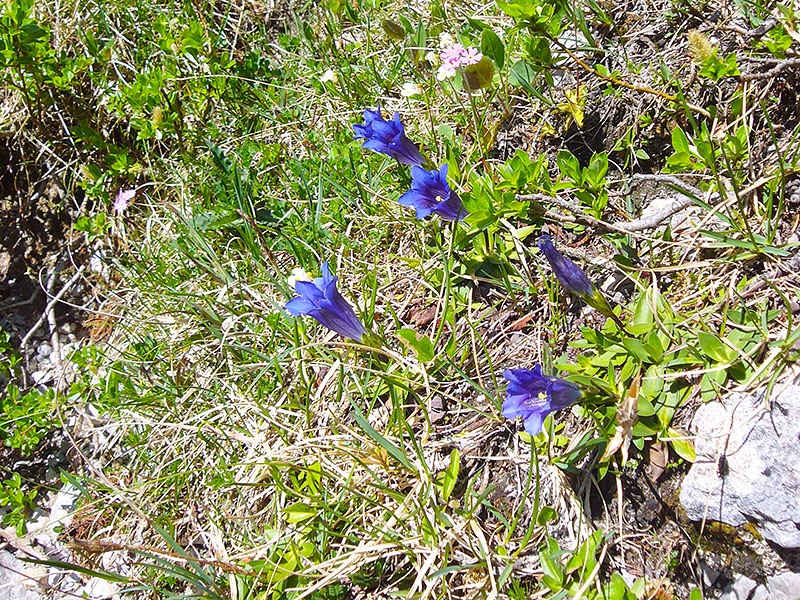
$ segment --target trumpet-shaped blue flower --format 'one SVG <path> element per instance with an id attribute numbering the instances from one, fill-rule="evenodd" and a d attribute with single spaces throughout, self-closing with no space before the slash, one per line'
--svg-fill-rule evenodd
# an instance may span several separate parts
<path id="1" fill-rule="evenodd" d="M 569 291 L 580 296 L 590 296 L 594 295 L 594 287 L 592 283 L 586 275 L 574 262 L 560 254 L 555 248 L 549 235 L 542 235 L 538 241 L 538 247 L 543 252 L 561 285 Z"/>
<path id="2" fill-rule="evenodd" d="M 412 167 L 412 181 L 410 190 L 402 195 L 398 200 L 401 205 L 412 207 L 416 209 L 416 217 L 421 220 L 434 212 L 445 220 L 455 221 L 464 219 L 468 214 L 456 192 L 451 190 L 447 181 L 448 164 L 444 164 L 437 170 L 427 171 L 420 167 Z"/>
<path id="3" fill-rule="evenodd" d="M 356 315 L 354 310 L 345 300 L 338 291 L 336 287 L 338 277 L 332 276 L 327 261 L 321 266 L 322 276 L 309 281 L 297 280 L 294 286 L 298 296 L 292 299 L 285 305 L 285 309 L 293 316 L 304 315 L 310 316 L 326 327 L 353 341 L 361 342 L 366 330 Z"/>
<path id="4" fill-rule="evenodd" d="M 502 406 L 502 413 L 505 418 L 512 419 L 522 417 L 525 429 L 530 435 L 535 436 L 541 431 L 543 422 L 547 415 L 555 411 L 569 406 L 581 398 L 582 393 L 578 387 L 572 383 L 556 377 L 542 375 L 541 365 L 535 365 L 533 370 L 521 369 L 508 369 L 504 371 L 503 376 L 508 381 L 507 394 Z"/>
<path id="5" fill-rule="evenodd" d="M 363 148 L 386 154 L 394 158 L 403 164 L 410 166 L 420 166 L 424 164 L 425 160 L 418 148 L 405 134 L 404 127 L 400 119 L 399 113 L 395 113 L 393 121 L 386 121 L 382 117 L 379 105 L 376 111 L 364 110 L 364 125 L 354 124 L 353 128 L 355 133 L 354 139 L 364 139 Z"/>
<path id="6" fill-rule="evenodd" d="M 606 316 L 611 318 L 622 330 L 626 331 L 625 325 L 612 309 L 609 303 L 600 291 L 596 289 L 584 272 L 573 262 L 559 253 L 555 248 L 549 236 L 543 235 L 539 237 L 538 246 L 545 255 L 561 285 L 569 291 L 579 296 L 588 304 Z"/>

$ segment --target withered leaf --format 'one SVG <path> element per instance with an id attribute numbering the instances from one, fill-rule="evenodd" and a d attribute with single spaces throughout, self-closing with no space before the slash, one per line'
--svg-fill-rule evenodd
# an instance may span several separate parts
<path id="1" fill-rule="evenodd" d="M 606 460 L 619 450 L 622 458 L 621 465 L 627 464 L 630 443 L 632 438 L 632 430 L 638 418 L 638 395 L 640 387 L 640 375 L 638 374 L 631 384 L 627 394 L 622 400 L 620 404 L 617 408 L 617 423 L 614 436 L 609 442 L 607 447 L 600 461 Z"/>

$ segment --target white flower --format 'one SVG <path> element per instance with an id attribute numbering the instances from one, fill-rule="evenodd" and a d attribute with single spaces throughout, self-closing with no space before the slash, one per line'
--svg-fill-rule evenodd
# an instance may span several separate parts
<path id="1" fill-rule="evenodd" d="M 433 66 L 439 62 L 439 57 L 437 53 L 433 51 L 429 51 L 425 54 L 424 59 Z"/>
<path id="2" fill-rule="evenodd" d="M 338 83 L 338 74 L 331 69 L 327 69 L 324 73 L 320 78 L 320 82 L 324 83 L 326 82 L 330 82 L 335 85 Z"/>
<path id="3" fill-rule="evenodd" d="M 292 270 L 292 273 L 290 277 L 288 277 L 288 283 L 291 288 L 295 290 L 295 285 L 297 281 L 305 281 L 309 282 L 312 281 L 313 277 L 310 273 L 306 272 L 302 267 L 297 267 Z"/>
<path id="4" fill-rule="evenodd" d="M 442 81 L 446 79 L 451 78 L 457 73 L 457 67 L 451 63 L 447 62 L 439 66 L 437 70 L 436 76 L 437 80 Z"/>
<path id="5" fill-rule="evenodd" d="M 439 46 L 442 48 L 453 46 L 456 42 L 455 38 L 450 34 L 446 32 L 439 33 Z"/>
<path id="6" fill-rule="evenodd" d="M 407 82 L 403 84 L 400 94 L 401 92 L 402 97 L 408 98 L 413 96 L 422 94 L 422 88 L 417 84 L 413 82 Z"/>

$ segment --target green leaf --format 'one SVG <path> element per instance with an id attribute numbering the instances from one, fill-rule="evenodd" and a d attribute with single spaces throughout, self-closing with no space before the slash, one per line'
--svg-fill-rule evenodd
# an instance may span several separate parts
<path id="1" fill-rule="evenodd" d="M 27 558 L 22 558 L 23 562 L 53 567 L 65 571 L 72 571 L 86 575 L 91 577 L 95 577 L 109 581 L 120 583 L 127 583 L 129 578 L 100 569 L 91 569 L 67 562 L 55 560 L 42 560 Z"/>
<path id="2" fill-rule="evenodd" d="M 290 505 L 281 510 L 286 516 L 288 523 L 298 523 L 310 519 L 318 514 L 318 510 L 315 508 L 305 503 L 298 502 Z"/>
<path id="3" fill-rule="evenodd" d="M 423 58 L 427 42 L 427 30 L 421 18 L 418 23 L 413 41 L 413 47 L 419 50 L 414 51 L 413 55 L 415 62 L 419 62 Z"/>
<path id="4" fill-rule="evenodd" d="M 534 2 L 526 1 L 520 2 L 516 1 L 507 2 L 503 0 L 497 0 L 497 5 L 503 12 L 516 19 L 535 16 L 537 6 Z"/>
<path id="5" fill-rule="evenodd" d="M 696 460 L 696 453 L 695 448 L 691 440 L 685 439 L 671 439 L 669 442 L 675 452 L 686 461 L 694 463 Z M 672 438 L 677 438 L 684 437 L 677 431 L 669 427 L 667 434 Z"/>
<path id="6" fill-rule="evenodd" d="M 557 165 L 562 175 L 573 182 L 577 187 L 581 187 L 582 183 L 582 175 L 579 161 L 572 153 L 567 150 L 561 150 L 557 156 Z"/>
<path id="7" fill-rule="evenodd" d="M 478 19 L 467 17 L 467 21 L 474 30 L 481 32 L 491 28 L 491 27 Z"/>
<path id="8" fill-rule="evenodd" d="M 354 403 L 352 416 L 361 429 L 371 438 L 401 464 L 411 471 L 415 471 L 408 459 L 400 448 L 384 437 L 373 428 L 355 405 Z"/>
<path id="9" fill-rule="evenodd" d="M 450 125 L 442 123 L 437 129 L 438 136 L 448 141 L 452 144 L 455 144 L 455 136 L 454 131 Z"/>
<path id="10" fill-rule="evenodd" d="M 499 69 L 503 69 L 505 57 L 505 47 L 501 38 L 492 30 L 487 28 L 482 31 L 481 40 L 481 52 L 492 59 Z"/>
<path id="11" fill-rule="evenodd" d="M 414 352 L 416 357 L 420 362 L 425 363 L 431 362 L 435 356 L 433 344 L 428 337 L 409 328 L 397 330 L 396 335 L 403 344 Z"/>
<path id="12" fill-rule="evenodd" d="M 628 588 L 621 576 L 616 572 L 612 574 L 610 582 L 607 585 L 605 589 L 606 594 L 605 597 L 608 600 L 626 600 L 626 596 L 628 595 Z"/>
<path id="13" fill-rule="evenodd" d="M 732 246 L 751 250 L 754 252 L 759 251 L 763 253 L 784 257 L 791 256 L 792 253 L 784 249 L 767 245 L 767 240 L 761 236 L 755 235 L 754 239 L 757 244 L 764 244 L 764 246 L 754 247 L 751 242 L 737 239 L 729 235 L 724 233 L 705 230 L 700 230 L 703 235 L 719 241 L 719 244 L 710 244 L 709 247 L 723 247 Z"/>
<path id="14" fill-rule="evenodd" d="M 533 83 L 540 70 L 524 60 L 518 60 L 511 68 L 509 77 L 509 81 L 512 85 L 516 85 L 520 86 L 532 95 L 544 103 L 548 106 L 552 106 L 554 104 L 534 87 Z"/>
<path id="15" fill-rule="evenodd" d="M 633 427 L 631 433 L 634 438 L 641 437 L 645 437 L 657 434 L 661 430 L 656 426 L 652 425 L 652 419 L 648 419 L 647 421 L 640 419 Z"/>
<path id="16" fill-rule="evenodd" d="M 709 371 L 702 376 L 700 384 L 701 397 L 704 402 L 708 402 L 717 398 L 727 378 L 727 371 L 719 369 L 717 370 Z"/>
<path id="17" fill-rule="evenodd" d="M 676 153 L 683 153 L 690 155 L 689 141 L 686 135 L 680 127 L 674 127 L 672 134 L 672 144 Z"/>
<path id="18" fill-rule="evenodd" d="M 447 469 L 439 474 L 437 478 L 437 484 L 440 486 L 442 499 L 446 502 L 449 500 L 457 480 L 460 466 L 460 453 L 458 449 L 453 449 L 450 456 L 450 463 Z"/>
<path id="19" fill-rule="evenodd" d="M 549 506 L 545 506 L 541 508 L 537 517 L 537 522 L 540 526 L 544 526 L 550 521 L 554 520 L 558 518 L 558 514 L 556 510 Z"/>
<path id="20" fill-rule="evenodd" d="M 633 338 L 625 337 L 622 341 L 623 345 L 630 355 L 634 356 L 637 359 L 642 362 L 646 362 L 650 360 L 650 355 L 641 341 Z"/>
<path id="21" fill-rule="evenodd" d="M 657 363 L 661 361 L 665 351 L 665 349 L 658 330 L 652 330 L 645 339 L 644 346 L 650 356 L 651 362 Z"/>
<path id="22" fill-rule="evenodd" d="M 643 417 L 647 417 L 655 415 L 656 411 L 653 405 L 649 399 L 644 395 L 640 393 L 637 398 L 637 408 L 638 416 Z"/>
<path id="23" fill-rule="evenodd" d="M 641 383 L 640 394 L 651 400 L 657 397 L 661 392 L 664 386 L 664 371 L 663 367 L 652 365 L 645 373 Z"/>
<path id="24" fill-rule="evenodd" d="M 602 152 L 592 155 L 589 166 L 583 171 L 584 179 L 593 189 L 597 189 L 605 185 L 605 178 L 608 168 L 608 158 L 606 152 Z"/>
<path id="25" fill-rule="evenodd" d="M 542 581 L 545 585 L 553 591 L 559 590 L 563 587 L 564 575 L 563 568 L 559 561 L 557 556 L 547 556 L 540 553 L 540 565 L 544 573 Z"/>
<path id="26" fill-rule="evenodd" d="M 406 33 L 404 27 L 400 24 L 393 21 L 389 19 L 384 19 L 382 22 L 382 28 L 386 34 L 389 38 L 397 40 L 401 40 L 405 39 Z"/>
<path id="27" fill-rule="evenodd" d="M 697 333 L 699 346 L 705 355 L 717 362 L 725 363 L 731 361 L 730 349 L 715 335 L 700 331 Z"/>
<path id="28" fill-rule="evenodd" d="M 569 573 L 579 569 L 582 575 L 581 579 L 593 570 L 596 564 L 596 554 L 597 548 L 602 539 L 602 531 L 598 530 L 586 539 L 579 549 L 569 560 L 565 568 L 565 572 Z"/>

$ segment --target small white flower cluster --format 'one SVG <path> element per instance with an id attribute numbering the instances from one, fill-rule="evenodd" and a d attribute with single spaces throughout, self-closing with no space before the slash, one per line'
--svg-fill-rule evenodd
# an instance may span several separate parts
<path id="1" fill-rule="evenodd" d="M 330 82 L 334 85 L 338 85 L 338 73 L 329 68 L 322 75 L 319 80 L 322 83 Z"/>
<path id="2" fill-rule="evenodd" d="M 295 285 L 297 281 L 304 281 L 309 282 L 313 280 L 313 276 L 301 267 L 297 267 L 292 270 L 291 274 L 288 278 L 288 283 L 291 288 L 295 290 Z"/>
<path id="3" fill-rule="evenodd" d="M 413 82 L 407 82 L 403 84 L 400 94 L 403 97 L 407 98 L 422 94 L 423 90 L 422 90 L 421 86 Z"/>

